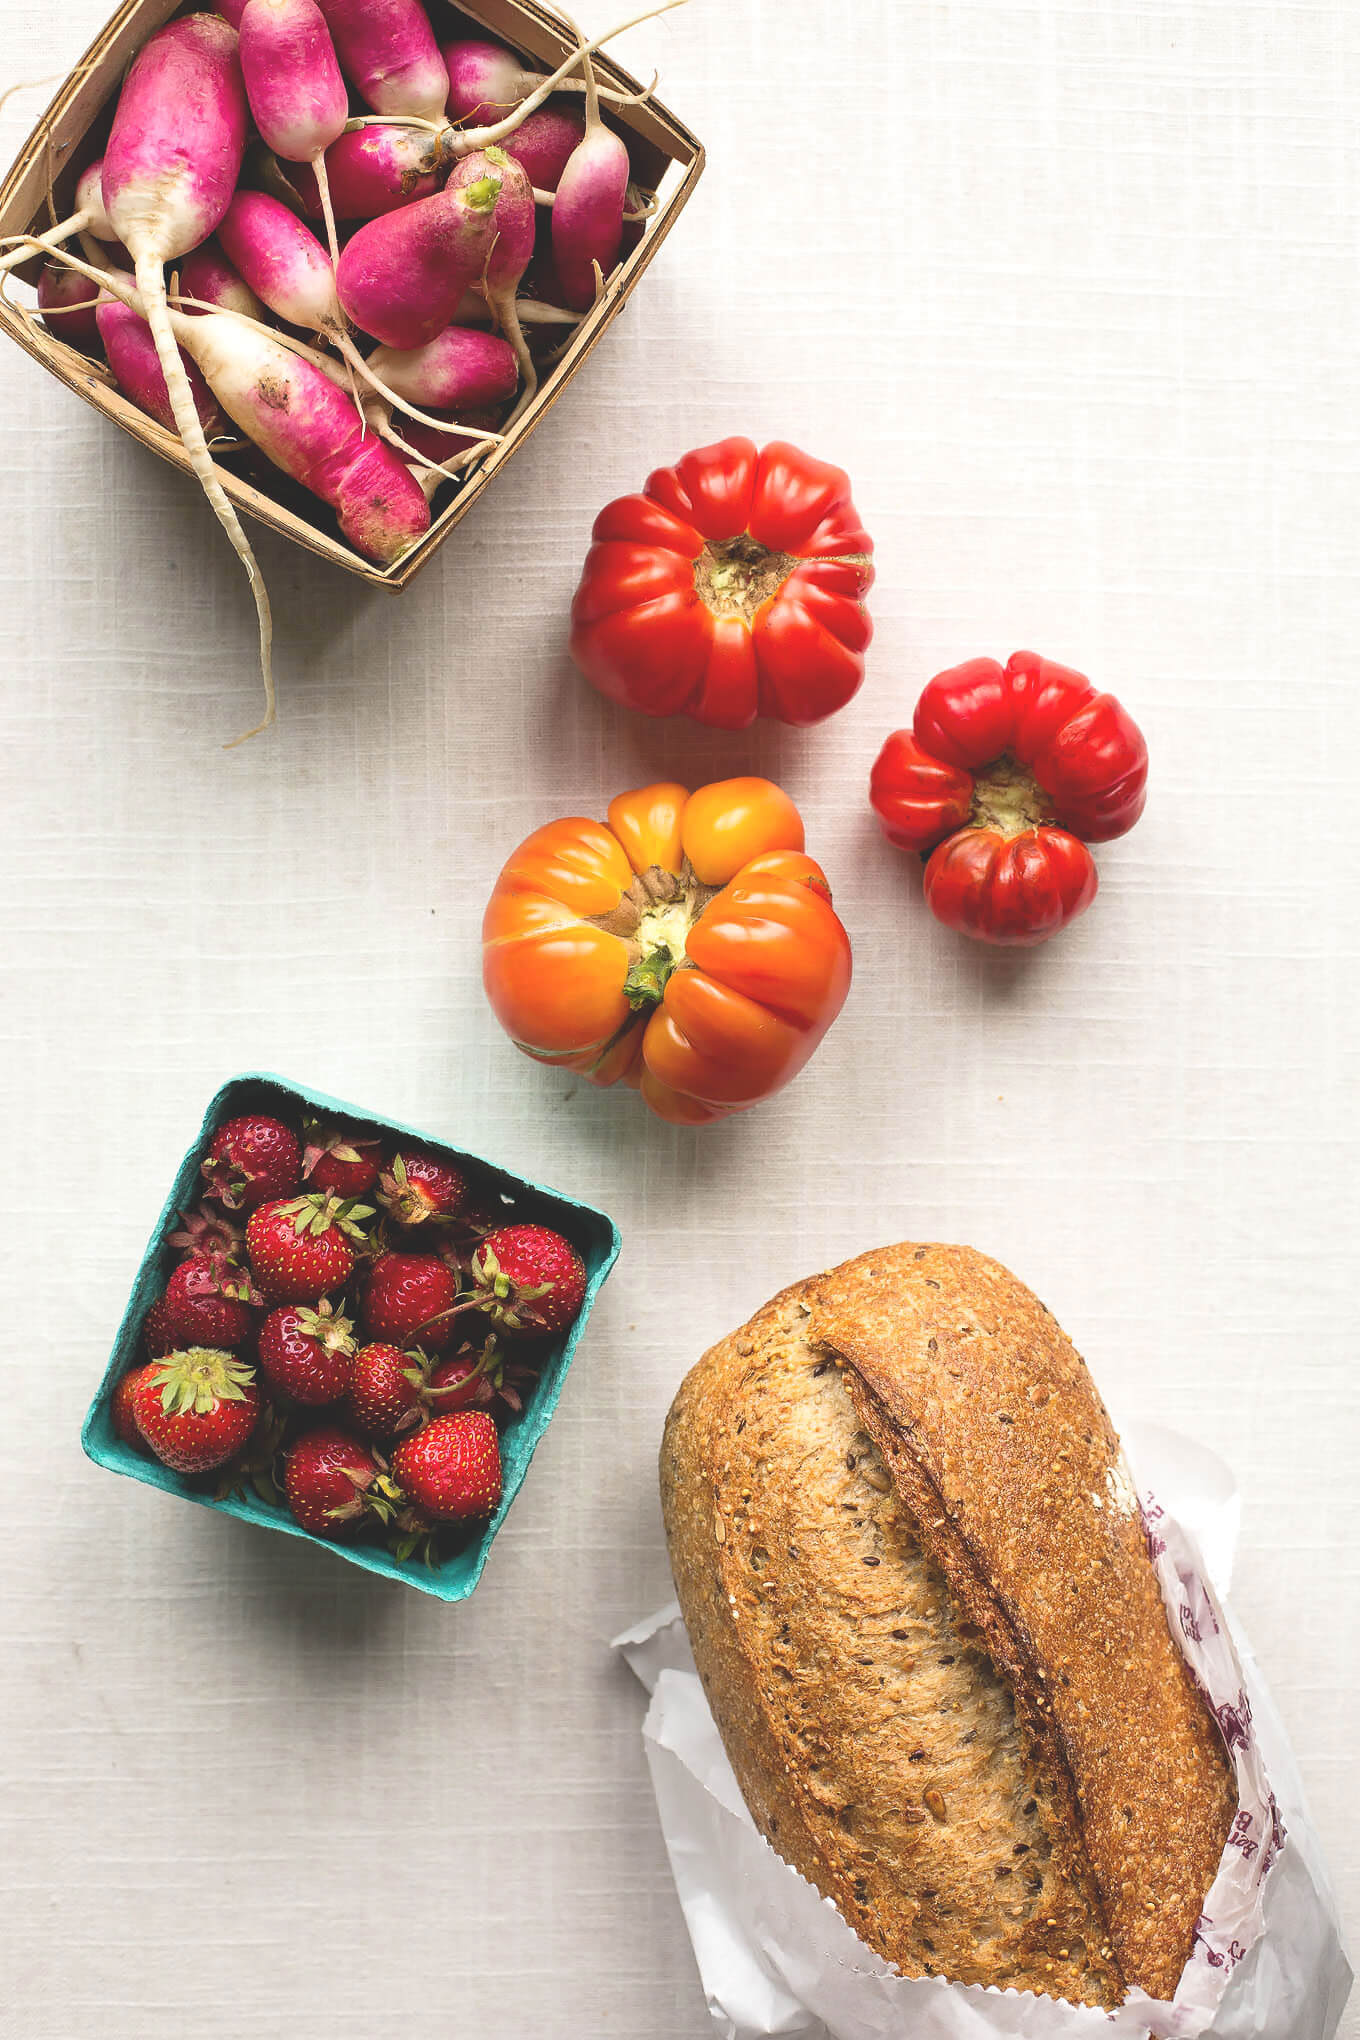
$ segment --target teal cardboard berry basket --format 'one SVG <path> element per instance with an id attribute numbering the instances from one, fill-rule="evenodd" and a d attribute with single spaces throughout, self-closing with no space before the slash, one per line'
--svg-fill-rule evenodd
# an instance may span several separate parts
<path id="1" fill-rule="evenodd" d="M 524 1480 L 533 1454 L 549 1423 L 595 1299 L 618 1254 L 621 1237 L 606 1214 L 554 1190 L 530 1182 L 426 1132 L 267 1073 L 245 1073 L 226 1082 L 209 1104 L 197 1137 L 182 1160 L 136 1276 L 105 1373 L 82 1426 L 82 1448 L 96 1464 L 204 1506 L 310 1542 L 348 1562 L 451 1602 L 468 1598 L 479 1581 L 493 1541 Z M 408 1139 L 470 1168 L 505 1208 L 505 1219 L 537 1220 L 561 1232 L 580 1252 L 588 1275 L 584 1301 L 575 1322 L 563 1337 L 534 1351 L 541 1368 L 521 1411 L 502 1430 L 503 1497 L 493 1517 L 465 1546 L 431 1568 L 419 1560 L 399 1561 L 380 1544 L 346 1544 L 313 1537 L 296 1523 L 283 1505 L 272 1506 L 251 1493 L 219 1500 L 123 1442 L 112 1427 L 112 1397 L 118 1380 L 139 1359 L 142 1324 L 177 1258 L 167 1242 L 181 1211 L 194 1207 L 203 1192 L 200 1165 L 213 1131 L 225 1120 L 257 1109 L 297 1121 L 305 1111 L 339 1118 L 365 1132 Z"/>

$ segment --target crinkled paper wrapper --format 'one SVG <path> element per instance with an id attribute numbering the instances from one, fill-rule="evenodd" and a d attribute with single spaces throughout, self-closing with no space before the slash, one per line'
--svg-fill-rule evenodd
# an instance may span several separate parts
<path id="1" fill-rule="evenodd" d="M 862 1943 L 832 1905 L 768 1847 L 751 1822 L 708 1708 L 676 1604 L 617 1639 L 617 1645 L 652 1696 L 643 1732 L 662 1828 L 716 2032 L 725 2040 L 794 2035 L 799 2040 L 1082 2040 L 1115 2035 L 1168 2040 L 1331 2040 L 1352 1983 L 1333 1898 L 1291 1751 L 1249 1648 L 1225 1606 L 1237 1533 L 1239 1504 L 1232 1477 L 1215 1457 L 1161 1427 L 1137 1426 L 1126 1432 L 1126 1447 L 1138 1479 L 1151 1550 L 1171 1624 L 1220 1722 L 1237 1774 L 1239 1808 L 1172 2004 L 1136 1992 L 1113 2014 L 1026 1993 L 901 1977 Z"/>

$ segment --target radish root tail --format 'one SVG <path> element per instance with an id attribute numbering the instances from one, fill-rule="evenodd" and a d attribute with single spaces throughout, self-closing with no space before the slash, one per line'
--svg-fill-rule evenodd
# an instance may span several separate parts
<path id="1" fill-rule="evenodd" d="M 461 480 L 460 470 L 485 450 L 474 446 L 455 456 L 448 465 L 435 460 L 412 445 L 401 436 L 389 420 L 386 424 L 377 426 L 379 436 L 399 450 L 415 465 L 424 471 L 437 474 L 451 481 Z"/>
<path id="2" fill-rule="evenodd" d="M 48 229 L 49 239 L 58 244 L 79 235 L 89 222 L 90 214 L 86 211 L 79 211 L 64 221 Z M 26 244 L 22 246 L 11 247 L 0 260 L 0 273 L 7 272 L 32 258 L 32 248 Z M 23 237 L 10 237 L 18 240 Z"/>
<path id="3" fill-rule="evenodd" d="M 153 336 L 177 429 L 197 479 L 247 573 L 258 616 L 261 671 L 265 692 L 265 713 L 260 723 L 224 747 L 230 749 L 267 729 L 276 720 L 276 702 L 272 668 L 272 614 L 261 571 L 234 509 L 226 495 L 208 448 L 171 325 L 162 264 L 145 256 L 137 259 L 135 272 L 138 291 Z"/>
<path id="4" fill-rule="evenodd" d="M 6 105 L 11 97 L 26 91 L 40 89 L 46 86 L 61 82 L 61 74 L 52 74 L 39 80 L 18 81 L 0 93 L 0 111 Z"/>
<path id="5" fill-rule="evenodd" d="M 516 110 L 499 123 L 480 129 L 463 131 L 458 138 L 460 152 L 467 153 L 490 146 L 512 135 L 529 113 L 537 109 L 575 70 L 580 62 L 629 29 L 685 4 L 688 0 L 663 0 L 663 4 L 654 6 L 588 41 L 582 41 L 574 23 L 568 23 L 578 38 L 578 48 L 520 104 Z M 591 87 L 588 79 L 583 85 L 589 106 Z"/>
<path id="6" fill-rule="evenodd" d="M 516 417 L 536 393 L 538 386 L 537 369 L 522 328 L 513 294 L 508 294 L 496 305 L 504 335 L 514 351 L 524 386 L 515 413 Z"/>
<path id="7" fill-rule="evenodd" d="M 326 166 L 323 152 L 312 159 L 311 167 L 316 179 L 329 250 L 333 267 L 339 269 L 339 246 Z"/>

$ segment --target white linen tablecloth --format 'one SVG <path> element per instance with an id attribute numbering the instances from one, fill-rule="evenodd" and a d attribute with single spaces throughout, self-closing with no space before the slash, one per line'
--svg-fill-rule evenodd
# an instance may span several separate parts
<path id="1" fill-rule="evenodd" d="M 6 344 L 0 354 L 0 610 L 7 622 L 3 827 L 5 1321 L 0 1660 L 0 2032 L 17 2040 L 357 2040 L 378 2030 L 490 2040 L 702 2040 L 708 2024 L 646 1782 L 633 1681 L 607 1639 L 670 1592 L 653 1479 L 661 1417 L 687 1363 L 781 1284 L 886 1238 L 964 1239 L 1001 1257 L 1038 1290 L 1086 1353 L 1116 1413 L 1163 1419 L 1222 1453 L 1246 1497 L 1235 1600 L 1285 1717 L 1350 1918 L 1360 1903 L 1355 1088 L 1360 442 L 1360 11 L 1348 0 L 693 1 L 620 45 L 709 146 L 710 170 L 631 306 L 546 424 L 407 596 L 391 601 L 262 536 L 276 616 L 282 725 L 240 752 L 220 747 L 256 717 L 253 624 L 244 579 L 202 500 Z M 554 1423 L 473 1602 L 450 1610 L 303 1548 L 100 1473 L 79 1456 L 77 1429 L 173 1165 L 223 1075 L 263 1065 L 428 1126 L 608 1207 L 626 1240 Z M 802 1080 L 773 1105 L 710 1132 L 682 1132 L 514 1055 L 483 1005 L 476 935 L 503 855 L 536 823 L 657 775 L 701 779 L 766 771 L 798 798 L 857 948 L 850 1004 Z M 877 550 L 876 639 L 862 696 L 822 729 L 725 736 L 631 718 L 598 700 L 567 663 L 564 619 L 595 511 L 681 451 L 733 431 L 790 438 L 848 467 Z M 1035 955 L 984 954 L 928 919 L 915 866 L 880 841 L 864 798 L 871 757 L 940 666 L 1027 645 L 1081 667 L 1127 702 L 1152 747 L 1151 804 L 1136 833 L 1099 853 L 1102 894 L 1081 924 Z M 99 25 L 106 0 L 2 0 L 0 84 L 67 69 Z M 0 152 L 14 153 L 42 92 L 0 108 Z"/>

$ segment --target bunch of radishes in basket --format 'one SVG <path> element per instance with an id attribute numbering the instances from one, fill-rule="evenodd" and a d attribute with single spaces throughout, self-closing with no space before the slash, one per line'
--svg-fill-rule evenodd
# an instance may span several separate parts
<path id="1" fill-rule="evenodd" d="M 113 1424 L 120 1438 L 189 1479 L 206 1478 L 219 1498 L 250 1486 L 266 1502 L 284 1502 L 302 1528 L 323 1539 L 383 1536 L 397 1557 L 437 1560 L 493 1513 L 501 1497 L 500 1428 L 519 1414 L 545 1342 L 569 1328 L 585 1300 L 586 1273 L 579 1253 L 562 1235 L 540 1224 L 506 1220 L 493 1197 L 444 1156 L 311 1120 L 299 1130 L 272 1115 L 252 1112 L 217 1128 L 201 1167 L 208 1195 L 169 1241 L 181 1257 L 143 1321 L 143 1359 L 122 1378 L 114 1393 Z"/>
<path id="2" fill-rule="evenodd" d="M 103 156 L 79 178 L 75 213 L 47 234 L 19 236 L 4 265 L 48 251 L 38 302 L 49 329 L 82 349 L 101 348 L 124 395 L 176 433 L 250 577 L 259 614 L 267 725 L 274 715 L 268 594 L 209 449 L 236 438 L 328 506 L 351 545 L 378 564 L 398 561 L 428 530 L 436 488 L 468 471 L 537 391 L 537 362 L 590 307 L 654 201 L 632 182 L 628 147 L 609 119 L 624 96 L 598 86 L 590 56 L 609 36 L 583 41 L 553 75 L 529 70 L 511 49 L 480 39 L 443 40 L 418 0 L 223 0 L 222 12 L 178 16 L 141 47 L 125 78 Z"/>

